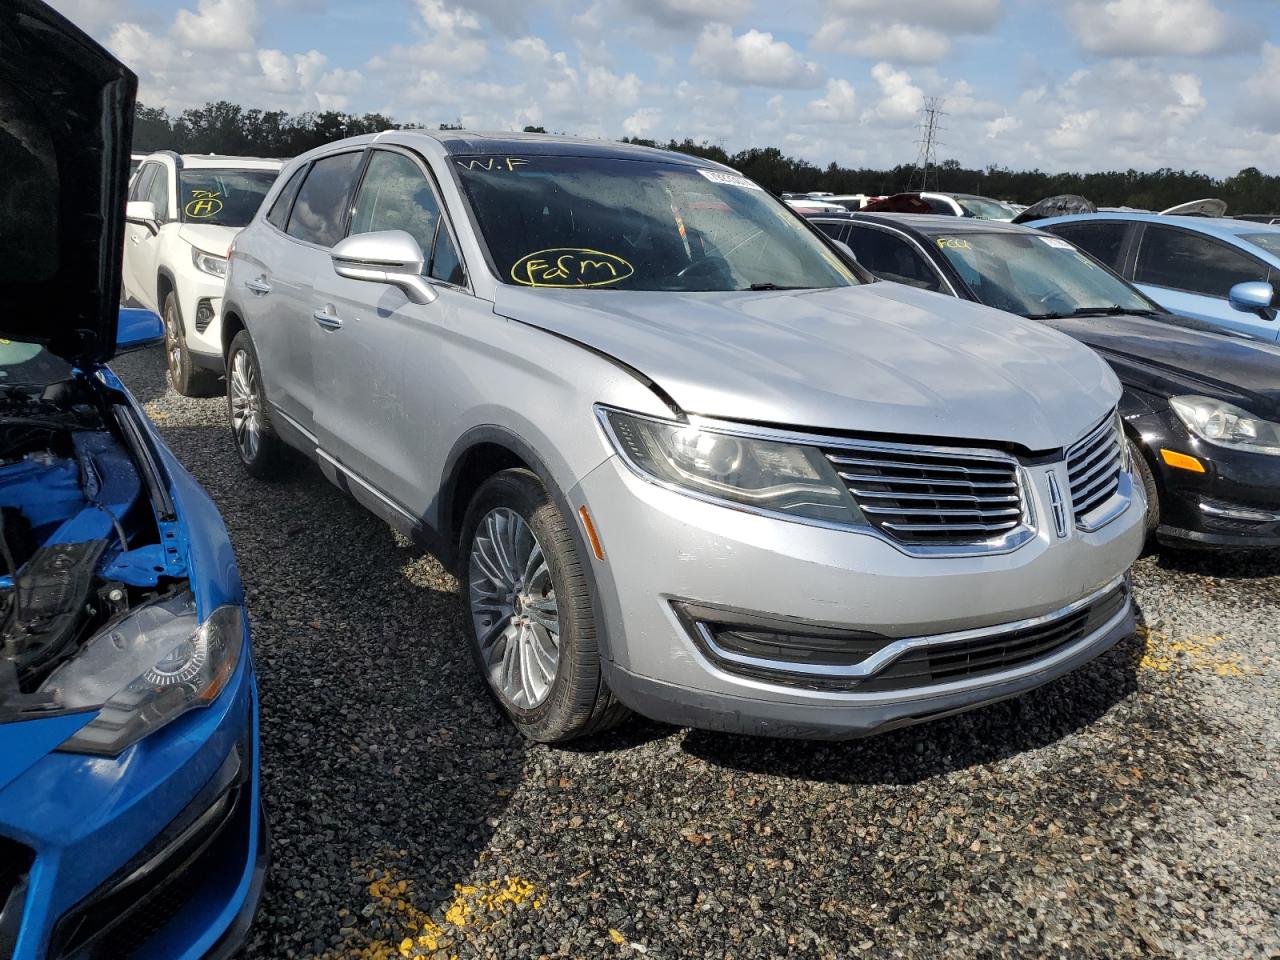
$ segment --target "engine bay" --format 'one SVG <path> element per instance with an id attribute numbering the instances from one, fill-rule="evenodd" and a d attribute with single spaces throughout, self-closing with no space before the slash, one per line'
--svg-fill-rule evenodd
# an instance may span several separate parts
<path id="1" fill-rule="evenodd" d="M 65 702 L 58 683 L 59 668 L 78 657 L 89 641 L 138 608 L 186 589 L 186 571 L 177 546 L 177 529 L 168 500 L 130 408 L 96 383 L 67 367 L 64 378 L 45 383 L 0 383 L 0 610 L 0 720 L 37 716 L 88 704 Z"/>

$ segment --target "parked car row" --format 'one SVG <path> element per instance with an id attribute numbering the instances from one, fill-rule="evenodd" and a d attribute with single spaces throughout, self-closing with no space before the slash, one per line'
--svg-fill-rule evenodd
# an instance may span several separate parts
<path id="1" fill-rule="evenodd" d="M 10 44 L 0 66 L 1 211 L 25 211 L 2 232 L 0 531 L 0 950 L 13 960 L 229 957 L 238 947 L 259 899 L 269 849 L 259 799 L 256 692 L 242 585 L 219 515 L 105 364 L 114 351 L 163 341 L 174 388 L 201 395 L 225 378 L 230 441 L 250 477 L 269 481 L 309 460 L 356 501 L 435 554 L 459 577 L 472 658 L 499 706 L 527 738 L 557 744 L 609 728 L 633 711 L 676 724 L 772 736 L 844 738 L 928 721 L 1030 691 L 1096 657 L 1134 629 L 1128 571 L 1149 533 L 1206 543 L 1262 543 L 1277 535 L 1271 464 L 1280 449 L 1270 372 L 1278 348 L 1169 315 L 1105 264 L 1057 235 L 980 220 L 957 196 L 951 217 L 848 215 L 807 220 L 729 167 L 678 153 L 544 135 L 393 131 L 334 142 L 287 162 L 153 153 L 130 175 L 128 144 L 136 80 L 118 61 L 38 0 L 13 0 L 0 14 Z M 1124 235 L 1118 265 L 1141 256 L 1142 232 Z M 1234 298 L 1260 304 L 1260 286 Z"/>
<path id="2" fill-rule="evenodd" d="M 1069 228 L 1114 228 L 1111 217 L 1071 219 L 1053 234 L 1022 226 L 928 216 L 861 215 L 853 220 L 815 220 L 820 228 L 852 249 L 860 264 L 886 279 L 973 301 L 1054 327 L 1098 351 L 1112 367 L 1125 389 L 1120 406 L 1132 458 L 1147 493 L 1147 528 L 1163 542 L 1185 546 L 1280 547 L 1280 348 L 1253 336 L 1234 335 L 1201 319 L 1171 313 L 1104 264 L 1060 237 Z M 1182 231 L 1181 226 L 1160 226 L 1162 230 Z"/>

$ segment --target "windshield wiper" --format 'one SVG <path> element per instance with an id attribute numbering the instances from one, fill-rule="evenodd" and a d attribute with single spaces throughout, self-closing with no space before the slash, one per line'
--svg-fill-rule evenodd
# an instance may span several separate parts
<path id="1" fill-rule="evenodd" d="M 1144 308 L 1128 308 L 1118 305 L 1111 306 L 1081 307 L 1066 313 L 1060 312 L 1053 312 L 1023 315 L 1028 319 L 1040 320 L 1059 319 L 1064 319 L 1076 317 L 1129 315 L 1156 316 L 1156 311 Z"/>
<path id="2" fill-rule="evenodd" d="M 803 287 L 793 286 L 785 286 L 770 282 L 763 282 L 759 283 L 752 283 L 745 290 L 752 291 L 772 291 L 785 290 L 804 289 Z"/>

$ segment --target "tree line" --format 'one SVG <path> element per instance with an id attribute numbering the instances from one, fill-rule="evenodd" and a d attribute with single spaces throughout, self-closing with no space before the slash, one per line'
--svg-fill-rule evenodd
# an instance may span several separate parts
<path id="1" fill-rule="evenodd" d="M 1038 170 L 1017 171 L 994 165 L 983 168 L 964 167 L 956 160 L 944 160 L 932 173 L 930 188 L 948 192 L 966 192 L 1029 204 L 1048 195 L 1075 194 L 1085 196 L 1100 206 L 1126 206 L 1158 210 L 1195 199 L 1218 197 L 1227 202 L 1229 213 L 1280 213 L 1280 176 L 1265 174 L 1253 166 L 1227 178 L 1166 168 L 1154 171 L 1113 171 L 1090 173 L 1048 173 Z M 287 158 L 337 139 L 389 129 L 423 129 L 421 124 L 401 124 L 382 114 L 354 115 L 339 111 L 312 111 L 295 114 L 276 110 L 247 109 L 226 101 L 218 101 L 172 115 L 163 107 L 136 106 L 134 152 L 170 149 L 185 153 L 209 153 Z M 845 167 L 834 161 L 824 168 L 771 147 L 753 147 L 731 154 L 716 144 L 672 140 L 664 142 L 623 137 L 625 142 L 661 147 L 726 163 L 775 193 L 785 191 L 886 194 L 907 190 L 916 170 L 908 163 L 885 169 Z M 457 129 L 457 125 L 445 123 L 439 129 Z M 541 127 L 528 127 L 532 132 L 545 132 Z"/>

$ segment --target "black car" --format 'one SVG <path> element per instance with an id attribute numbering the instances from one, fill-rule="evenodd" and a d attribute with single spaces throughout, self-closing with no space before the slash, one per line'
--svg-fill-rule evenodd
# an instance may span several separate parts
<path id="1" fill-rule="evenodd" d="M 1023 226 L 950 217 L 858 214 L 852 219 L 813 220 L 814 225 L 851 248 L 861 265 L 881 278 L 971 300 L 1050 325 L 1097 350 L 1109 362 L 1125 388 L 1120 408 L 1149 499 L 1148 527 L 1163 543 L 1185 546 L 1243 548 L 1280 546 L 1280 347 L 1166 311 L 1098 261 L 1061 238 Z"/>

